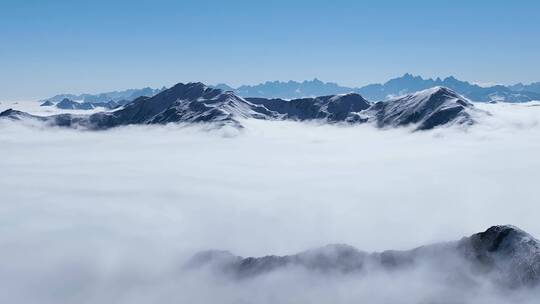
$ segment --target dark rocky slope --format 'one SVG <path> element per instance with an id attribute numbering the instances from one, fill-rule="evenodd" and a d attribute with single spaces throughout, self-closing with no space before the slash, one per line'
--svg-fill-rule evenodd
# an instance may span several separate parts
<path id="1" fill-rule="evenodd" d="M 351 94 L 324 96 L 312 98 L 306 98 L 289 100 L 277 99 L 253 98 L 246 98 L 250 103 L 261 105 L 272 111 L 278 113 L 282 119 L 301 120 L 308 120 L 323 119 L 332 122 L 346 121 L 359 112 L 368 109 L 371 105 L 368 101 L 358 94 L 351 93 Z"/>
<path id="2" fill-rule="evenodd" d="M 411 125 L 415 125 L 417 130 L 427 130 L 438 126 L 450 124 L 471 124 L 475 122 L 472 116 L 473 112 L 478 112 L 474 107 L 472 103 L 452 90 L 442 87 L 436 87 L 429 89 L 375 104 L 364 113 L 364 117 L 375 122 L 380 127 L 394 127 Z"/>

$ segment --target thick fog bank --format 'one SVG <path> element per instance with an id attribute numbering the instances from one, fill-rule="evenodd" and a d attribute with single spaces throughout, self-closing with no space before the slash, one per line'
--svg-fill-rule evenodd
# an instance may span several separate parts
<path id="1" fill-rule="evenodd" d="M 200 249 L 222 249 L 246 256 L 292 253 L 331 243 L 346 243 L 363 250 L 406 249 L 437 241 L 452 240 L 481 231 L 495 224 L 514 224 L 535 236 L 540 237 L 538 193 L 540 174 L 540 107 L 534 105 L 477 105 L 494 115 L 467 129 L 449 128 L 413 133 L 406 129 L 380 131 L 368 125 L 349 127 L 285 122 L 245 121 L 245 129 L 208 130 L 199 126 L 125 127 L 102 132 L 87 132 L 34 126 L 6 121 L 0 122 L 0 260 L 1 302 L 22 303 L 238 303 L 397 303 L 503 303 L 509 299 L 495 292 L 486 282 L 471 290 L 459 284 L 448 284 L 446 278 L 425 267 L 398 274 L 378 272 L 370 276 L 340 277 L 313 276 L 294 270 L 280 272 L 243 282 L 232 282 L 205 272 L 185 274 L 181 269 L 186 259 Z M 529 303 L 536 298 L 534 290 L 508 295 L 514 303 Z"/>

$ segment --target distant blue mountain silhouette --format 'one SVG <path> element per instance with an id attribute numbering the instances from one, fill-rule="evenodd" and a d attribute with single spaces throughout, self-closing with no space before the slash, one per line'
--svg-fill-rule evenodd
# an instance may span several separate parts
<path id="1" fill-rule="evenodd" d="M 459 80 L 452 76 L 445 78 L 427 79 L 407 73 L 400 77 L 392 79 L 382 84 L 371 84 L 360 88 L 346 87 L 330 82 L 324 82 L 317 79 L 300 82 L 293 81 L 283 82 L 277 81 L 267 82 L 252 86 L 244 85 L 237 88 L 233 88 L 225 84 L 219 84 L 214 87 L 228 91 L 232 91 L 243 97 L 279 98 L 288 99 L 350 93 L 358 93 L 370 101 L 378 101 L 385 100 L 438 86 L 447 87 L 474 101 L 485 102 L 499 101 L 506 102 L 525 102 L 533 100 L 540 100 L 540 83 L 535 83 L 528 85 L 519 84 L 511 86 L 498 85 L 489 87 L 484 87 L 465 81 Z"/>
<path id="2" fill-rule="evenodd" d="M 514 91 L 523 92 L 521 91 L 529 92 L 533 92 L 540 93 L 540 82 L 537 82 L 526 85 L 519 83 L 515 85 L 509 86 L 510 89 Z"/>
<path id="3" fill-rule="evenodd" d="M 82 103 L 93 103 L 91 104 L 99 103 L 118 102 L 131 101 L 137 98 L 142 96 L 151 97 L 157 94 L 166 89 L 165 87 L 159 89 L 155 89 L 148 87 L 147 88 L 137 89 L 129 89 L 121 91 L 113 91 L 104 93 L 92 94 L 61 94 L 48 98 L 47 98 L 42 101 L 55 104 L 59 103 L 67 99 L 72 101 L 76 101 Z"/>
<path id="4" fill-rule="evenodd" d="M 347 87 L 339 86 L 338 84 L 329 82 L 323 82 L 317 79 L 312 79 L 314 80 L 301 82 L 291 81 L 285 82 L 277 81 L 267 82 L 257 85 L 252 86 L 246 85 L 241 86 L 235 89 L 225 84 L 219 84 L 214 87 L 227 91 L 232 91 L 243 97 L 277 98 L 288 99 L 311 97 L 325 96 L 355 92 L 355 89 Z"/>

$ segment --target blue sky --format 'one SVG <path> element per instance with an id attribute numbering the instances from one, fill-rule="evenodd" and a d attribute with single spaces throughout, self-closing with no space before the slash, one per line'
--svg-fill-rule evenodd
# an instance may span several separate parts
<path id="1" fill-rule="evenodd" d="M 96 92 L 146 86 L 168 86 L 177 82 L 200 81 L 211 84 L 225 82 L 232 85 L 253 84 L 268 80 L 300 80 L 317 78 L 346 85 L 357 86 L 384 81 L 407 72 L 428 77 L 453 75 L 461 79 L 484 83 L 507 83 L 540 81 L 540 1 L 517 0 L 465 1 L 388 0 L 368 1 L 281 1 L 180 1 L 158 0 L 150 1 L 0 0 L 0 100 L 39 98 L 62 92 Z"/>

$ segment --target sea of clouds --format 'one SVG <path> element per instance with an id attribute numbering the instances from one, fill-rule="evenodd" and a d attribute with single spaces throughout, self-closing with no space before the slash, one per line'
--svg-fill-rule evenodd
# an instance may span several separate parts
<path id="1" fill-rule="evenodd" d="M 539 213 L 540 147 L 540 103 L 477 105 L 492 114 L 470 128 L 444 128 L 427 132 L 412 132 L 407 128 L 381 131 L 369 126 L 337 126 L 312 123 L 244 121 L 245 129 L 210 129 L 206 126 L 132 126 L 97 132 L 47 128 L 35 124 L 0 121 L 0 303 L 412 303 L 509 303 L 536 303 L 538 291 L 499 293 L 486 282 L 474 288 L 446 283 L 444 276 L 424 266 L 401 273 L 375 273 L 368 276 L 328 277 L 289 270 L 239 282 L 202 271 L 185 273 L 182 269 L 186 260 L 199 250 L 224 249 L 243 256 L 284 255 L 333 243 L 346 243 L 363 250 L 405 249 L 440 241 L 455 240 L 498 224 L 512 224 L 540 237 Z"/>

